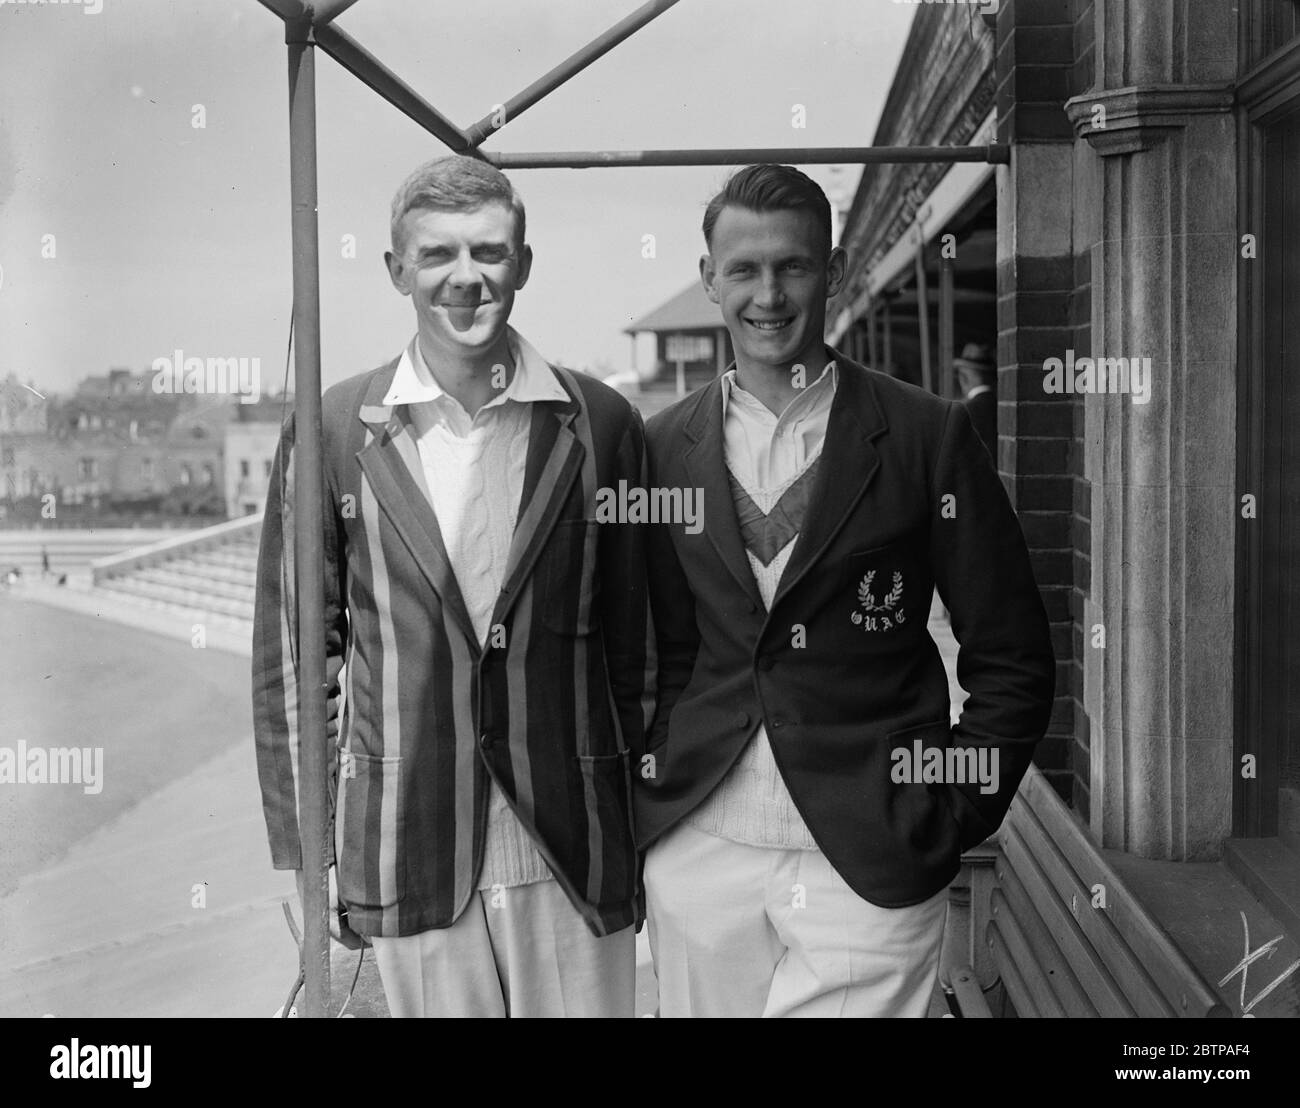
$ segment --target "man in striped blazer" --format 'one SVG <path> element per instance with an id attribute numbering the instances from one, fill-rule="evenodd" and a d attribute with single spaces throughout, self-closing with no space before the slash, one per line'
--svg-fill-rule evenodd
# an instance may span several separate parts
<path id="1" fill-rule="evenodd" d="M 631 1016 L 634 984 L 634 928 L 643 916 L 630 816 L 629 747 L 640 749 L 652 706 L 644 563 L 638 526 L 596 522 L 598 491 L 644 483 L 643 431 L 639 417 L 623 398 L 595 380 L 550 365 L 507 323 L 514 297 L 530 275 L 523 203 L 503 174 L 475 158 L 448 157 L 420 167 L 394 198 L 388 266 L 393 285 L 414 303 L 418 332 L 397 359 L 327 390 L 323 398 L 325 617 L 328 676 L 343 705 L 333 780 L 336 891 L 353 930 L 370 941 L 393 1015 Z M 301 871 L 296 777 L 300 743 L 330 740 L 298 733 L 290 421 L 284 431 L 265 517 L 259 562 L 253 672 L 257 758 L 273 865 Z"/>

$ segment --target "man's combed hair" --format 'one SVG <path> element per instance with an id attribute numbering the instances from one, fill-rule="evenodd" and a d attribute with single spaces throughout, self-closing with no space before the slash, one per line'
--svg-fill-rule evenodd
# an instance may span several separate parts
<path id="1" fill-rule="evenodd" d="M 826 254 L 831 253 L 832 217 L 830 204 L 822 189 L 802 172 L 790 166 L 771 164 L 759 164 L 745 167 L 734 174 L 719 193 L 708 202 L 703 219 L 703 231 L 706 243 L 710 248 L 714 227 L 723 209 L 728 206 L 740 207 L 758 213 L 784 210 L 807 211 L 813 215 L 824 232 Z"/>
<path id="2" fill-rule="evenodd" d="M 427 162 L 415 170 L 398 189 L 392 204 L 390 232 L 394 251 L 400 250 L 399 227 L 404 216 L 412 210 L 429 209 L 444 211 L 472 211 L 492 203 L 499 203 L 513 211 L 515 218 L 516 246 L 520 248 L 525 241 L 525 211 L 522 199 L 509 180 L 499 169 L 479 159 L 460 155 L 450 155 Z"/>

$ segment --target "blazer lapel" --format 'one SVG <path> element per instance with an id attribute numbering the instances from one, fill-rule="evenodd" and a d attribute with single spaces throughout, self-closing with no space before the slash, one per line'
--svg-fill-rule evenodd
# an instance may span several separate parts
<path id="1" fill-rule="evenodd" d="M 586 450 L 569 426 L 580 410 L 571 385 L 557 371 L 557 377 L 570 394 L 569 402 L 538 401 L 532 402 L 528 449 L 520 508 L 506 564 L 504 582 L 493 613 L 493 624 L 503 622 L 521 593 L 526 580 L 557 522 L 570 491 L 582 470 Z"/>
<path id="2" fill-rule="evenodd" d="M 380 404 L 391 383 L 392 372 L 376 375 L 357 414 L 373 433 L 370 441 L 356 456 L 379 504 L 450 615 L 473 645 L 479 642 L 450 562 L 431 502 L 414 432 L 406 406 Z"/>
<path id="3" fill-rule="evenodd" d="M 871 387 L 867 370 L 830 350 L 837 363 L 838 378 L 812 497 L 804 524 L 783 574 L 773 601 L 773 610 L 785 594 L 797 586 L 800 580 L 817 561 L 842 527 L 864 494 L 880 465 L 878 453 L 872 441 L 888 429 Z"/>
<path id="4" fill-rule="evenodd" d="M 719 377 L 707 387 L 684 429 L 688 437 L 695 441 L 685 451 L 684 462 L 693 487 L 703 489 L 703 503 L 707 521 L 704 530 L 725 566 L 758 609 L 763 610 L 762 598 L 749 563 L 736 514 L 725 463 L 721 383 Z"/>

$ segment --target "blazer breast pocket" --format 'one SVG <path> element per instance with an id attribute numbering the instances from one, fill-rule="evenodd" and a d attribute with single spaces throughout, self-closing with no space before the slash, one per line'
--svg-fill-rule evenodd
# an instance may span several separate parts
<path id="1" fill-rule="evenodd" d="M 537 582 L 543 591 L 541 598 L 541 619 L 553 633 L 570 636 L 584 636 L 592 633 L 599 623 L 597 608 L 600 597 L 600 584 L 597 566 L 599 524 L 590 520 L 561 520 L 555 527 L 547 543 L 538 571 Z"/>
<path id="2" fill-rule="evenodd" d="M 924 628 L 928 618 L 933 585 L 931 573 L 912 543 L 901 541 L 875 548 L 849 554 L 845 560 L 837 601 L 836 619 L 845 619 L 858 635 L 885 639 L 901 636 L 916 626 Z"/>

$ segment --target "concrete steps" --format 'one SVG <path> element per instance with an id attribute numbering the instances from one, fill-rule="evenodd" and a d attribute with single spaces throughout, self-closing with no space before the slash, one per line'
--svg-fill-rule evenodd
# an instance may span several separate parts
<path id="1" fill-rule="evenodd" d="M 173 538 L 94 563 L 94 593 L 114 601 L 101 613 L 111 618 L 125 606 L 148 612 L 173 615 L 182 631 L 190 623 L 215 624 L 245 635 L 251 635 L 254 605 L 260 521 L 260 517 L 232 521 L 191 533 L 182 539 Z"/>

